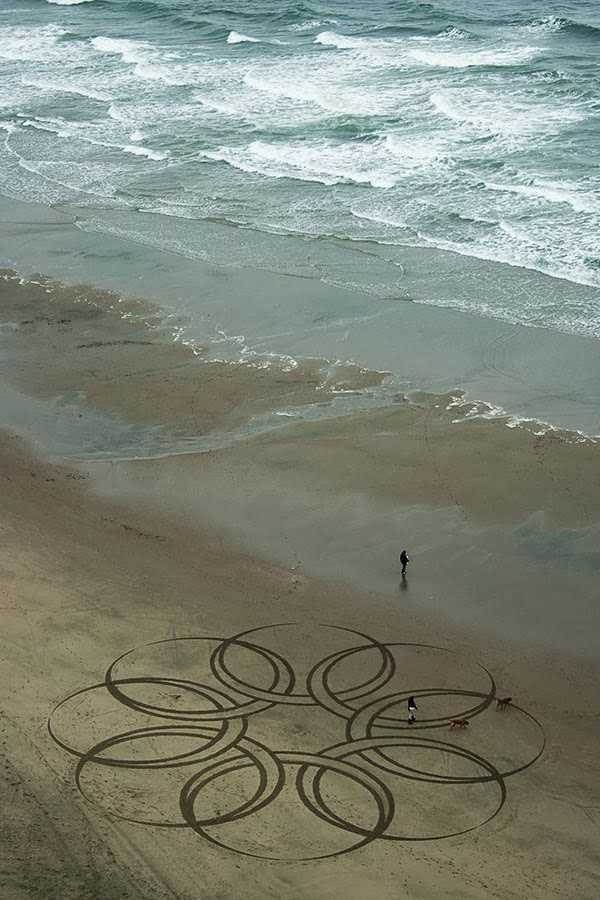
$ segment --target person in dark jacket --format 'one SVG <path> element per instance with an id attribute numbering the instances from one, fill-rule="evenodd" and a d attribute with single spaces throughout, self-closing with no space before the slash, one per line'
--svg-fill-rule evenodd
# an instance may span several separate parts
<path id="1" fill-rule="evenodd" d="M 406 572 L 407 565 L 409 561 L 408 554 L 407 556 L 407 551 L 403 548 L 400 555 L 400 561 L 402 568 L 401 572 L 403 576 Z"/>
<path id="2" fill-rule="evenodd" d="M 412 724 L 416 721 L 414 713 L 418 708 L 415 701 L 414 696 L 410 696 L 408 699 L 408 724 Z"/>

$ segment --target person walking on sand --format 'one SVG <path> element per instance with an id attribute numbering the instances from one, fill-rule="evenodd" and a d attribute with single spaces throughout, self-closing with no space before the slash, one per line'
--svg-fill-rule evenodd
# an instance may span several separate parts
<path id="1" fill-rule="evenodd" d="M 406 549 L 402 549 L 400 556 L 400 562 L 402 567 L 401 572 L 402 576 L 406 574 L 407 563 L 408 565 L 409 561 Z"/>
<path id="2" fill-rule="evenodd" d="M 412 724 L 416 721 L 414 713 L 416 712 L 418 708 L 415 701 L 414 696 L 410 696 L 408 699 L 408 724 Z"/>

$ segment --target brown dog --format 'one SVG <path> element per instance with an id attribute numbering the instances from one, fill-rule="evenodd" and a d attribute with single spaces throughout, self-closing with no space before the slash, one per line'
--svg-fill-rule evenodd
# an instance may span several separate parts
<path id="1" fill-rule="evenodd" d="M 465 718 L 458 718 L 450 720 L 450 728 L 452 729 L 455 727 L 465 728 L 469 725 L 469 721 Z"/>
<path id="2" fill-rule="evenodd" d="M 497 705 L 497 709 L 505 709 L 512 701 L 512 697 L 505 697 L 507 698 L 500 699 L 496 698 Z"/>

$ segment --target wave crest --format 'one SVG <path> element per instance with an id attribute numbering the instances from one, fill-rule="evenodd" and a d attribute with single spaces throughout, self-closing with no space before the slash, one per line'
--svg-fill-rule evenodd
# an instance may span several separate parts
<path id="1" fill-rule="evenodd" d="M 239 33 L 235 31 L 231 31 L 228 36 L 226 40 L 227 44 L 252 43 L 260 43 L 259 39 Z"/>

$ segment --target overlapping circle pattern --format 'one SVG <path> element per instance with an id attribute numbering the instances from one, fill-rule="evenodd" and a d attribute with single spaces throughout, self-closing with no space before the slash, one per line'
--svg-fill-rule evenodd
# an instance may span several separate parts
<path id="1" fill-rule="evenodd" d="M 422 704 L 439 697 L 453 704 L 451 716 L 475 719 L 495 701 L 496 687 L 492 673 L 476 663 L 471 668 L 481 674 L 484 690 L 449 689 L 445 686 L 389 690 L 392 680 L 411 676 L 398 672 L 397 653 L 409 650 L 446 655 L 452 664 L 453 651 L 432 645 L 377 641 L 365 634 L 341 626 L 323 625 L 327 638 L 343 637 L 343 648 L 321 657 L 299 677 L 292 662 L 271 646 L 280 634 L 297 626 L 287 623 L 256 628 L 230 637 L 195 636 L 158 641 L 126 652 L 109 665 L 103 681 L 72 693 L 55 706 L 47 722 L 51 737 L 77 760 L 74 777 L 78 789 L 89 801 L 97 798 L 88 785 L 89 770 L 140 773 L 149 778 L 167 772 L 178 794 L 170 812 L 157 811 L 157 801 L 134 813 L 118 800 L 108 804 L 110 814 L 132 822 L 166 828 L 189 828 L 212 843 L 246 855 L 272 859 L 319 859 L 350 852 L 375 840 L 404 841 L 439 840 L 474 830 L 498 815 L 507 798 L 506 779 L 531 766 L 544 751 L 545 737 L 539 721 L 516 705 L 510 711 L 529 727 L 528 758 L 511 761 L 501 767 L 469 747 L 462 734 L 458 744 L 430 734 L 448 723 L 449 715 L 421 719 L 409 727 L 404 709 L 410 693 Z M 412 781 L 436 787 L 487 785 L 492 792 L 478 821 L 423 833 L 410 829 L 399 814 L 398 798 Z M 275 750 L 249 733 L 256 718 L 267 711 L 311 707 L 336 717 L 343 739 L 316 752 L 296 749 Z M 239 829 L 254 817 L 263 817 L 282 794 L 293 797 L 316 823 L 310 840 L 279 845 L 277 827 L 267 842 L 245 837 Z M 155 674 L 119 675 L 129 667 L 148 671 L 144 658 L 167 651 L 180 651 L 185 658 L 181 666 L 189 677 Z M 128 716 L 146 724 L 120 730 L 86 746 L 88 730 L 96 737 L 104 716 L 93 711 L 97 700 L 114 704 L 125 722 Z M 445 765 L 432 766 L 430 771 L 415 764 L 420 752 L 427 759 L 442 757 Z M 208 790 L 226 798 L 225 810 L 204 801 Z M 345 786 L 357 802 L 336 804 L 340 786 Z M 336 839 L 315 847 L 315 836 L 333 833 Z M 83 717 L 89 726 L 83 738 L 76 719 Z M 247 665 L 236 671 L 236 653 L 243 655 Z M 223 790 L 232 778 L 234 790 Z"/>

